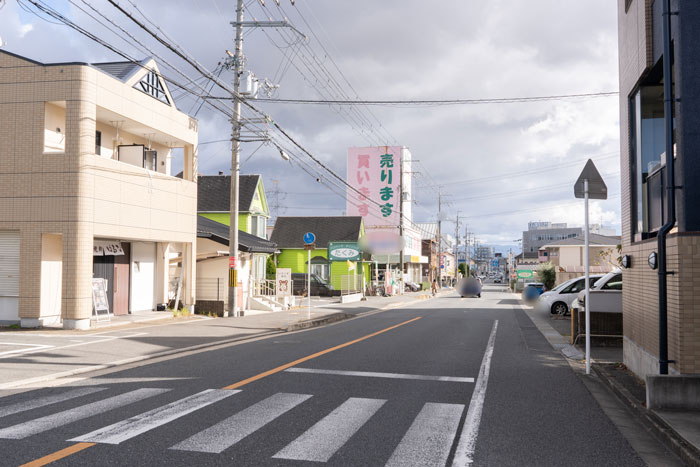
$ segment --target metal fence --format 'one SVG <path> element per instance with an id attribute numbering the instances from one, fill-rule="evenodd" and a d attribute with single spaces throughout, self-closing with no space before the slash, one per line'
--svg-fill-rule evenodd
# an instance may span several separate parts
<path id="1" fill-rule="evenodd" d="M 362 275 L 342 275 L 340 278 L 340 285 L 341 295 L 347 295 L 356 293 L 360 293 L 362 290 Z"/>
<path id="2" fill-rule="evenodd" d="M 196 295 L 198 300 L 206 300 L 227 301 L 228 294 L 227 287 L 228 285 L 226 280 L 222 278 L 198 278 L 196 282 Z"/>

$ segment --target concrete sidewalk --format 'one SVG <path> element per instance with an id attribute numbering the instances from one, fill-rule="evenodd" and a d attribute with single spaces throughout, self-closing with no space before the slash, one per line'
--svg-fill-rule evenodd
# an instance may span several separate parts
<path id="1" fill-rule="evenodd" d="M 100 326 L 86 331 L 55 329 L 24 330 L 3 328 L 0 332 L 0 395 L 3 391 L 55 385 L 54 380 L 159 357 L 326 324 L 377 310 L 385 310 L 420 301 L 426 297 L 418 292 L 392 297 L 370 297 L 365 301 L 347 304 L 329 304 L 324 307 L 313 307 L 309 316 L 307 309 L 300 309 L 232 318 L 211 318 L 196 316 L 174 318 L 171 313 L 156 313 L 144 320 L 132 315 L 133 319 L 100 323 Z"/>
<path id="2" fill-rule="evenodd" d="M 621 365 L 623 361 L 623 347 L 601 347 L 591 346 L 591 360 L 593 372 L 602 382 L 632 413 L 638 421 L 659 439 L 687 465 L 700 467 L 700 412 L 690 411 L 668 411 L 650 410 L 645 407 L 645 388 L 643 383 Z M 575 347 L 570 344 L 570 332 L 561 318 L 525 305 L 521 302 L 521 307 L 547 339 L 553 347 L 559 350 L 569 359 L 576 362 L 572 364 L 573 369 L 581 370 L 581 360 L 585 358 L 585 348 L 580 345 Z"/>

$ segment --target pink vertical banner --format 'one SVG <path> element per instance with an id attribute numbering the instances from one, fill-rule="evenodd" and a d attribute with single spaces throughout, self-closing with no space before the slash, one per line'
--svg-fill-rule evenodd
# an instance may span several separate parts
<path id="1" fill-rule="evenodd" d="M 389 229 L 393 227 L 398 230 L 400 215 L 400 190 L 401 146 L 382 146 L 380 147 L 353 147 L 348 149 L 347 172 L 347 183 L 356 190 L 348 188 L 346 206 L 347 216 L 362 216 L 366 228 L 380 228 Z"/>

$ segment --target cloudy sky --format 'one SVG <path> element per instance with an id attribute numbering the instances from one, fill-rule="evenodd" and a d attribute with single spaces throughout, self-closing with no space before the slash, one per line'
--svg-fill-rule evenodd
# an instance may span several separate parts
<path id="1" fill-rule="evenodd" d="M 247 0 L 246 19 L 279 20 L 286 18 L 295 29 L 251 28 L 245 34 L 244 50 L 249 70 L 279 86 L 272 97 L 288 99 L 432 100 L 509 98 L 618 91 L 616 2 L 609 0 L 528 0 L 455 1 L 383 0 L 296 0 L 294 7 L 286 0 L 278 8 L 273 0 Z M 620 230 L 619 121 L 617 96 L 518 103 L 439 106 L 342 106 L 254 102 L 308 151 L 341 176 L 345 176 L 346 147 L 382 143 L 406 145 L 419 162 L 414 167 L 414 221 L 427 222 L 437 219 L 437 184 L 445 196 L 446 229 L 454 231 L 452 221 L 458 213 L 482 243 L 513 244 L 531 219 L 583 224 L 583 206 L 573 198 L 572 186 L 586 159 L 593 158 L 609 187 L 610 200 L 592 203 L 591 218 Z M 235 0 L 153 1 L 119 0 L 119 4 L 213 71 L 224 58 L 226 49 L 233 50 Z M 345 200 L 327 187 L 333 178 L 308 175 L 318 167 L 298 150 L 291 163 L 283 161 L 274 145 L 250 142 L 242 143 L 242 173 L 262 173 L 270 204 L 280 204 L 279 215 L 340 215 L 345 210 Z M 37 11 L 28 0 L 0 0 L 0 33 L 6 50 L 44 62 L 123 60 L 119 56 L 82 35 Z M 201 76 L 104 0 L 43 0 L 66 17 L 135 58 L 156 54 L 209 90 Z M 230 123 L 222 113 L 199 104 L 187 95 L 176 101 L 179 108 L 200 118 L 200 171 L 208 175 L 230 170 L 230 142 Z M 150 53 L 107 29 L 106 25 L 123 35 L 111 22 L 127 30 L 151 49 Z M 184 78 L 164 65 L 163 72 L 182 82 Z M 231 83 L 233 75 L 224 69 L 220 78 Z M 267 126 L 274 138 L 281 137 Z"/>

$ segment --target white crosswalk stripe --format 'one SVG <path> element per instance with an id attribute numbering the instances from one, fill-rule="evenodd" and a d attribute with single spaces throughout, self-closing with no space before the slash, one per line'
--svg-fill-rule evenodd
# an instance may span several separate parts
<path id="1" fill-rule="evenodd" d="M 83 419 L 102 413 L 169 391 L 169 389 L 149 388 L 142 388 L 85 405 L 46 416 L 5 428 L 0 429 L 0 439 L 22 439 L 29 436 L 47 431 Z"/>
<path id="2" fill-rule="evenodd" d="M 14 414 L 54 404 L 102 391 L 107 388 L 101 387 L 84 387 L 57 394 L 53 394 L 28 400 L 5 406 L 0 407 L 0 418 Z"/>
<path id="3" fill-rule="evenodd" d="M 371 417 L 387 401 L 382 399 L 350 398 L 300 436 L 272 457 L 274 458 L 296 460 L 301 460 L 321 462 L 327 462 L 337 450 L 341 448 Z"/>
<path id="4" fill-rule="evenodd" d="M 432 467 L 445 466 L 452 445 L 456 435 L 462 413 L 465 406 L 460 404 L 426 403 L 413 422 L 389 460 L 385 466 L 390 467 L 415 466 Z"/>
<path id="5" fill-rule="evenodd" d="M 415 466 L 445 466 L 453 444 L 457 438 L 461 418 L 466 405 L 428 402 L 416 416 L 386 464 L 387 467 Z M 385 399 L 349 398 L 322 418 L 272 457 L 278 459 L 318 462 L 328 462 L 386 403 Z M 169 448 L 173 450 L 217 454 L 221 453 L 275 421 L 314 396 L 308 394 L 278 393 L 255 403 L 200 431 Z M 238 393 L 241 390 L 219 390 L 209 389 L 120 421 L 74 438 L 67 441 L 99 443 L 117 445 Z M 21 439 L 50 430 L 170 391 L 163 388 L 142 388 L 0 429 L 0 439 Z M 0 417 L 86 396 L 107 389 L 102 387 L 85 387 L 0 407 Z"/>
<path id="6" fill-rule="evenodd" d="M 170 448 L 171 449 L 213 453 L 220 453 L 313 396 L 301 394 L 278 393 L 255 404 Z"/>
<path id="7" fill-rule="evenodd" d="M 150 411 L 94 431 L 68 441 L 91 442 L 109 444 L 117 444 L 158 427 L 181 417 L 240 392 L 240 390 L 217 390 L 209 389 Z"/>

